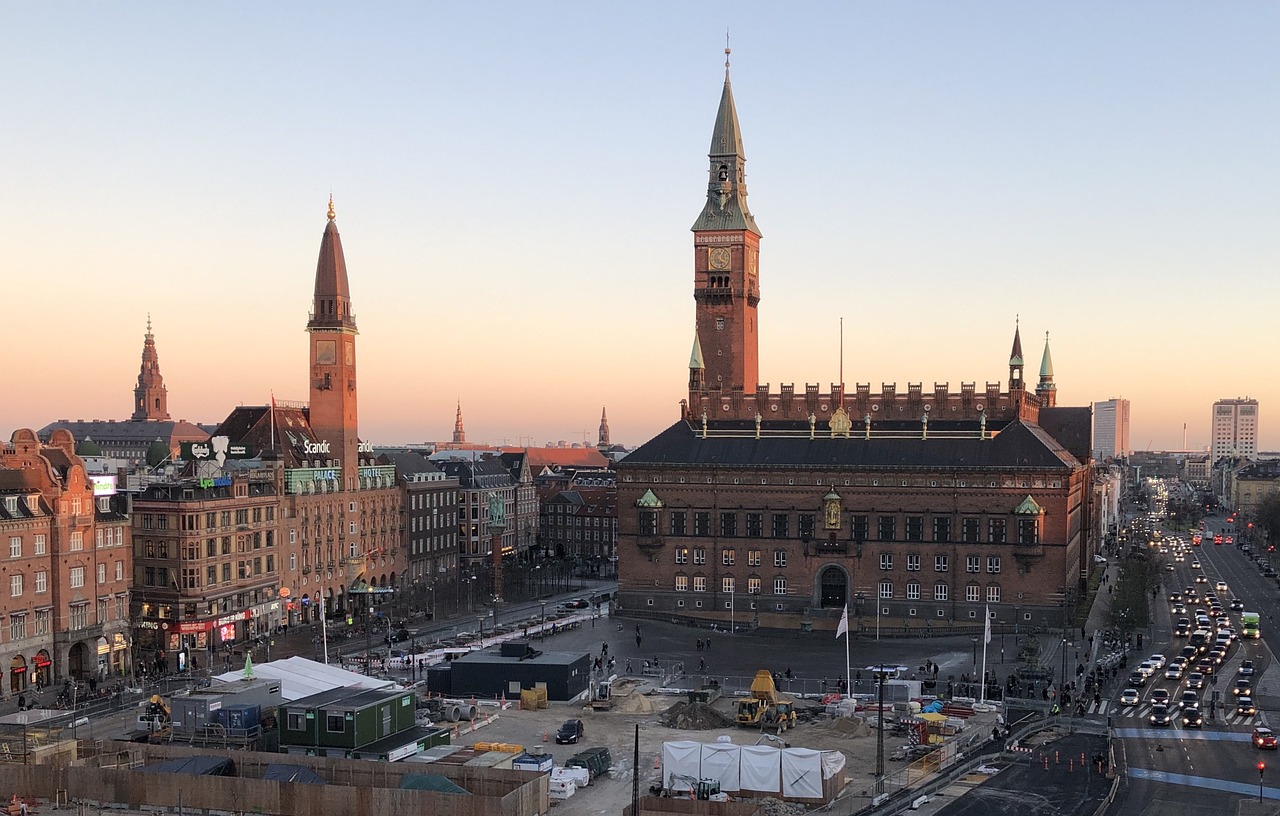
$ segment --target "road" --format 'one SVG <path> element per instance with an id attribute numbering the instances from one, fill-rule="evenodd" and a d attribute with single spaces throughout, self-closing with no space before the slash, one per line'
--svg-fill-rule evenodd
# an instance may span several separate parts
<path id="1" fill-rule="evenodd" d="M 1115 812 L 1139 812 L 1159 801 L 1162 816 L 1207 814 L 1222 809 L 1223 794 L 1239 797 L 1257 796 L 1259 789 L 1258 761 L 1274 764 L 1273 779 L 1280 780 L 1280 758 L 1273 752 L 1258 752 L 1251 743 L 1251 728 L 1274 721 L 1280 709 L 1280 669 L 1266 639 L 1280 634 L 1265 612 L 1275 606 L 1277 591 L 1274 581 L 1261 575 L 1259 567 L 1234 545 L 1214 545 L 1208 535 L 1205 544 L 1191 549 L 1184 562 L 1175 563 L 1173 572 L 1167 572 L 1162 596 L 1194 586 L 1200 598 L 1220 580 L 1227 582 L 1229 591 L 1216 593 L 1225 606 L 1231 598 L 1239 598 L 1247 611 L 1264 611 L 1261 640 L 1236 641 L 1216 676 L 1201 693 L 1206 720 L 1203 729 L 1185 729 L 1178 718 L 1170 727 L 1156 728 L 1148 724 L 1153 690 L 1166 689 L 1176 701 L 1188 687 L 1185 680 L 1165 680 L 1162 670 L 1142 691 L 1141 704 L 1122 708 L 1114 699 L 1104 703 L 1100 713 L 1110 717 L 1128 776 Z M 1134 656 L 1133 665 L 1155 651 L 1170 657 L 1179 653 L 1185 641 L 1172 637 L 1174 617 L 1169 602 L 1156 602 L 1153 647 Z M 1257 716 L 1237 714 L 1231 689 L 1243 659 L 1254 660 Z M 1264 785 L 1262 794 L 1269 799 L 1280 799 L 1280 789 Z M 1227 611 L 1235 629 L 1240 632 L 1240 613 Z M 1216 691 L 1220 700 L 1212 719 L 1207 716 Z M 1188 601 L 1189 618 L 1202 602 Z M 1211 530 L 1224 521 L 1220 518 L 1208 520 Z M 1199 574 L 1207 578 L 1207 583 L 1195 583 Z M 1170 562 L 1172 554 L 1160 558 Z"/>

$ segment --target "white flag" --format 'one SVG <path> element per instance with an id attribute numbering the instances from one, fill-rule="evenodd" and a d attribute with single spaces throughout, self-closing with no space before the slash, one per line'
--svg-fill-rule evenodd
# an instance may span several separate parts
<path id="1" fill-rule="evenodd" d="M 985 609 L 985 615 L 986 617 L 984 635 L 984 645 L 989 644 L 992 638 L 992 632 L 991 619 L 989 611 L 989 604 Z"/>
<path id="2" fill-rule="evenodd" d="M 836 634 L 836 638 L 838 639 L 843 635 L 847 635 L 849 629 L 848 622 L 848 614 L 847 601 L 843 610 L 842 617 L 838 626 Z"/>

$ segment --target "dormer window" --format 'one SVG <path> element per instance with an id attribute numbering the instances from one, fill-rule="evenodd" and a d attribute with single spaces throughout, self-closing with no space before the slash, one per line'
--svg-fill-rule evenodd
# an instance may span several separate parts
<path id="1" fill-rule="evenodd" d="M 17 511 L 17 502 L 18 500 L 16 496 L 12 496 L 8 497 L 5 497 L 5 507 L 7 512 L 14 515 Z"/>
<path id="2" fill-rule="evenodd" d="M 33 494 L 26 497 L 26 502 L 28 510 L 33 514 L 39 514 L 39 497 L 37 494 Z"/>

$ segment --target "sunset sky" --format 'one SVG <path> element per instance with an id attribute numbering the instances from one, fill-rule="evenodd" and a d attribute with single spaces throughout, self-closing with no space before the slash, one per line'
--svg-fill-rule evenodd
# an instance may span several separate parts
<path id="1" fill-rule="evenodd" d="M 733 86 L 744 137 L 751 208 L 761 229 L 761 380 L 775 384 L 838 381 L 839 319 L 845 318 L 845 382 L 910 383 L 1004 381 L 1015 316 L 1020 315 L 1030 380 L 1049 331 L 1061 406 L 1125 396 L 1132 401 L 1132 445 L 1166 450 L 1207 445 L 1211 402 L 1227 396 L 1260 399 L 1261 449 L 1280 450 L 1280 48 L 1278 3 L 1111 2 L 639 3 L 567 3 L 6 3 L 1 31 L 0 300 L 7 325 L 0 435 L 56 419 L 128 418 L 148 312 L 152 318 L 173 417 L 217 423 L 236 405 L 306 397 L 306 320 L 328 196 L 334 194 L 357 317 L 361 436 L 380 444 L 448 439 L 460 399 L 470 441 L 594 442 L 601 406 L 607 406 L 615 443 L 639 444 L 676 419 L 693 333 L 691 226 L 705 198 L 707 148 L 723 80 L 725 26 L 731 27 Z"/>

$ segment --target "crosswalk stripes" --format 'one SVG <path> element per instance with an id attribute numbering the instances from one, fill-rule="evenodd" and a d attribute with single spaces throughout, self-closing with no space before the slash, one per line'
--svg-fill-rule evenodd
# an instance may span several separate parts
<path id="1" fill-rule="evenodd" d="M 1087 714 L 1106 715 L 1121 718 L 1146 720 L 1151 712 L 1152 704 L 1145 702 L 1136 706 L 1123 706 L 1114 701 L 1105 700 L 1096 706 L 1091 700 L 1087 708 Z M 1218 716 L 1211 722 L 1237 726 L 1250 726 L 1264 724 L 1256 715 L 1242 715 L 1236 712 L 1233 705 L 1219 706 Z M 1208 708 L 1206 703 L 1201 710 L 1207 714 Z M 1175 717 L 1175 727 L 1180 727 L 1179 720 Z M 1175 716 L 1180 712 L 1175 707 Z"/>

